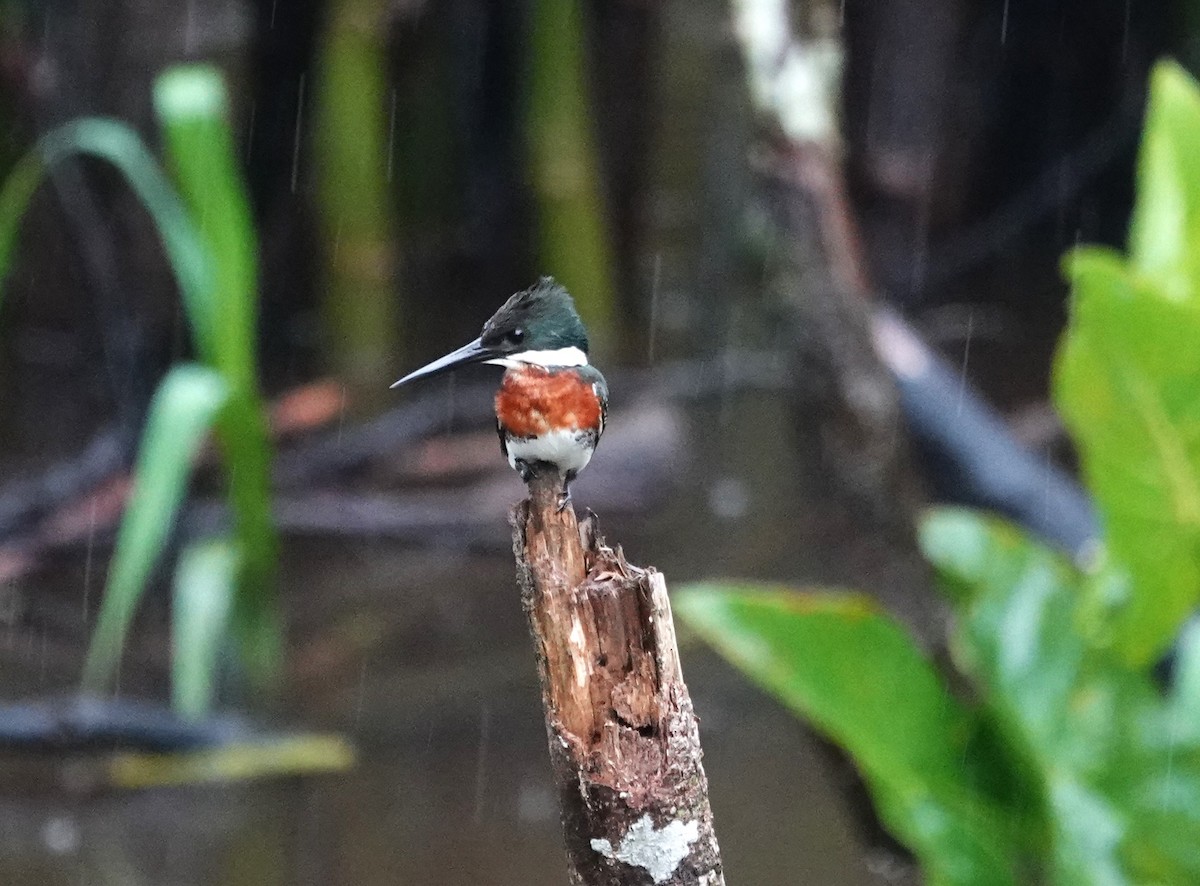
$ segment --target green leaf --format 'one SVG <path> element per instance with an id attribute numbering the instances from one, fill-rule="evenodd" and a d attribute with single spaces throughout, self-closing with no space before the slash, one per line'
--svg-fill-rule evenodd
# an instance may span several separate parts
<path id="1" fill-rule="evenodd" d="M 187 67 L 165 73 L 156 87 L 155 100 L 185 206 L 135 132 L 125 124 L 101 118 L 81 118 L 49 132 L 19 164 L 0 191 L 0 285 L 8 274 L 21 219 L 47 168 L 81 154 L 104 159 L 120 171 L 153 219 L 179 286 L 200 358 L 223 375 L 225 404 L 218 417 L 217 436 L 226 456 L 230 490 L 241 557 L 236 626 L 249 675 L 261 685 L 271 682 L 277 669 L 281 641 L 272 582 L 278 544 L 270 517 L 269 467 L 271 455 L 263 406 L 256 382 L 255 337 L 257 285 L 256 244 L 245 189 L 238 174 L 224 88 L 220 76 L 211 68 Z M 105 635 L 94 639 L 84 683 L 94 686 L 108 679 L 120 652 L 108 644 L 122 641 L 137 593 L 118 581 L 122 599 L 102 609 L 123 614 L 100 619 Z M 148 563 L 122 565 L 122 576 L 149 575 L 159 550 L 143 543 L 134 549 L 153 558 Z"/>
<path id="2" fill-rule="evenodd" d="M 189 317 L 197 327 L 213 331 L 203 358 L 222 372 L 233 388 L 239 391 L 256 386 L 255 346 L 257 274 L 256 241 L 248 200 L 235 160 L 234 141 L 228 122 L 228 101 L 222 77 L 215 68 L 201 65 L 175 67 L 159 77 L 154 88 L 155 107 L 163 130 L 165 146 L 176 184 L 198 228 L 201 240 L 212 259 L 213 285 L 211 296 L 188 305 Z"/>
<path id="3" fill-rule="evenodd" d="M 0 285 L 7 278 L 20 223 L 29 202 L 49 167 L 79 155 L 92 156 L 106 161 L 120 171 L 153 219 L 187 305 L 194 305 L 204 300 L 211 286 L 208 257 L 185 208 L 136 133 L 124 123 L 103 118 L 82 118 L 56 128 L 41 138 L 35 148 L 19 162 L 0 192 Z M 196 328 L 202 351 L 212 335 L 212 329 Z M 190 308 L 189 313 L 195 323 L 196 311 Z"/>
<path id="4" fill-rule="evenodd" d="M 236 590 L 238 556 L 235 546 L 227 539 L 215 539 L 190 545 L 181 554 L 175 575 L 172 635 L 173 644 L 172 667 L 172 691 L 175 710 L 184 717 L 199 718 L 209 713 L 215 698 L 220 651 L 229 634 L 229 621 Z"/>
<path id="5" fill-rule="evenodd" d="M 189 363 L 174 368 L 163 380 L 152 402 L 135 471 L 134 482 L 127 510 L 119 530 L 102 605 L 85 664 L 82 683 L 84 691 L 98 694 L 113 681 L 127 632 L 150 575 L 165 546 L 184 497 L 193 461 L 205 437 L 229 399 L 228 387 L 217 373 Z"/>
<path id="6" fill-rule="evenodd" d="M 1200 364 L 1193 356 L 1200 336 L 1200 89 L 1178 65 L 1162 62 L 1153 72 L 1138 174 L 1137 200 L 1131 223 L 1128 264 L 1112 251 L 1088 248 L 1071 252 L 1064 266 L 1073 288 L 1070 322 L 1056 358 L 1054 396 L 1080 452 L 1084 475 L 1102 513 L 1109 555 L 1124 579 L 1094 586 L 1092 628 L 1100 628 L 1132 663 L 1145 665 L 1167 648 L 1182 622 L 1200 601 Z"/>
<path id="7" fill-rule="evenodd" d="M 1016 883 L 1016 825 L 971 781 L 972 739 L 979 727 L 975 716 L 947 693 L 930 665 L 902 629 L 863 596 L 797 593 L 742 586 L 698 585 L 675 594 L 675 610 L 730 661 L 851 753 L 870 785 L 888 827 L 918 855 L 932 883 L 955 884 Z"/>
<path id="8" fill-rule="evenodd" d="M 1079 623 L 1087 613 L 1084 587 L 1093 582 L 1052 551 L 1030 540 L 1012 527 L 968 510 L 938 509 L 922 523 L 921 545 L 958 601 L 958 629 L 952 641 L 956 660 L 982 693 L 988 712 L 1017 754 L 1037 774 L 1050 826 L 1049 838 L 1055 883 L 1193 882 L 1200 879 L 1200 789 L 1200 759 L 1182 731 L 1173 732 L 1171 714 L 1144 671 L 1131 666 L 1107 648 L 1091 644 Z"/>
<path id="9" fill-rule="evenodd" d="M 198 64 L 173 68 L 157 80 L 154 96 L 170 164 L 189 211 L 199 224 L 201 240 L 212 261 L 214 285 L 208 297 L 187 306 L 195 328 L 212 330 L 204 360 L 221 372 L 230 388 L 230 402 L 217 427 L 218 438 L 226 457 L 230 499 L 235 518 L 240 560 L 239 594 L 235 602 L 237 634 L 249 677 L 260 687 L 272 683 L 278 670 L 281 642 L 273 580 L 278 546 L 270 511 L 270 448 L 264 409 L 258 387 L 255 352 L 257 309 L 257 247 L 246 191 L 239 172 L 228 117 L 228 100 L 222 77 L 216 69 Z"/>
<path id="10" fill-rule="evenodd" d="M 1181 302 L 1165 297 L 1157 288 L 1129 274 L 1115 254 L 1089 249 L 1075 252 L 1066 265 L 1075 290 L 1070 323 L 1056 358 L 1054 397 L 1080 451 L 1083 471 L 1102 514 L 1109 554 L 1130 575 L 1125 594 L 1092 601 L 1111 610 L 1100 622 L 1124 655 L 1133 663 L 1146 664 L 1169 645 L 1183 620 L 1200 599 L 1200 363 L 1192 358 L 1196 340 L 1200 342 L 1200 297 Z"/>
<path id="11" fill-rule="evenodd" d="M 34 151 L 17 162 L 0 191 L 0 307 L 3 303 L 3 282 L 7 279 L 19 231 L 19 225 L 31 199 L 45 174 L 40 152 Z"/>
<path id="12" fill-rule="evenodd" d="M 1189 75 L 1175 62 L 1162 62 L 1152 72 L 1142 145 L 1138 163 L 1137 196 L 1131 222 L 1129 244 L 1132 269 L 1141 276 L 1154 282 L 1172 299 L 1193 299 L 1200 259 L 1196 248 L 1200 243 L 1200 91 Z"/>

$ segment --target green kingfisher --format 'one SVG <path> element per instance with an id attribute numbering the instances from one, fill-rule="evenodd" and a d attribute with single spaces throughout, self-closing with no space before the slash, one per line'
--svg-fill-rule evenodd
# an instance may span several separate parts
<path id="1" fill-rule="evenodd" d="M 488 363 L 507 368 L 494 401 L 502 453 L 527 484 L 537 463 L 553 465 L 563 479 L 558 509 L 562 510 L 570 500 L 569 485 L 589 462 L 606 424 L 608 387 L 602 374 L 588 362 L 588 337 L 568 291 L 550 277 L 542 277 L 536 284 L 511 296 L 483 326 L 480 337 L 398 380 L 391 388 L 473 363 Z"/>

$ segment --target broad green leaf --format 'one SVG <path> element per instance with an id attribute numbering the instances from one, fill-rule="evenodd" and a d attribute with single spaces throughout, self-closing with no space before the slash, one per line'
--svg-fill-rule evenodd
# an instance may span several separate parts
<path id="1" fill-rule="evenodd" d="M 992 717 L 1015 750 L 1038 774 L 1048 815 L 1055 883 L 1096 883 L 1187 882 L 1200 879 L 1200 789 L 1200 759 L 1180 736 L 1171 735 L 1171 714 L 1145 673 L 1104 647 L 1091 644 L 1079 625 L 1086 602 L 1083 588 L 1091 581 L 1053 552 L 1027 539 L 1013 527 L 972 512 L 946 509 L 933 512 L 921 525 L 922 548 L 940 572 L 958 606 L 959 626 L 952 644 L 957 662 L 975 682 Z"/>
<path id="2" fill-rule="evenodd" d="M 1124 656 L 1134 663 L 1146 664 L 1168 646 L 1186 615 L 1200 602 L 1200 361 L 1195 360 L 1195 343 L 1200 340 L 1200 293 L 1184 301 L 1165 297 L 1159 289 L 1128 272 L 1115 254 L 1086 248 L 1073 253 L 1066 266 L 1074 291 L 1070 324 L 1056 357 L 1054 397 L 1079 449 L 1085 477 L 1102 514 L 1109 556 L 1129 577 L 1125 594 L 1098 602 L 1111 609 L 1100 622 Z"/>
<path id="3" fill-rule="evenodd" d="M 855 595 L 807 594 L 742 586 L 697 585 L 675 594 L 675 610 L 730 661 L 847 750 L 867 779 L 890 829 L 918 855 L 931 882 L 949 884 L 1016 883 L 1016 825 L 973 783 L 972 738 L 978 728 L 975 716 L 948 694 L 930 665 L 902 629 L 864 597 Z"/>
<path id="4" fill-rule="evenodd" d="M 133 490 L 119 530 L 100 613 L 85 664 L 82 685 L 85 691 L 98 694 L 111 683 L 118 665 L 126 634 L 150 575 L 168 539 L 185 494 L 193 460 L 229 397 L 228 387 L 216 372 L 188 363 L 173 368 L 164 379 L 152 402 L 135 470 Z"/>
<path id="5" fill-rule="evenodd" d="M 227 539 L 215 539 L 190 545 L 182 552 L 175 572 L 172 635 L 172 691 L 174 708 L 182 717 L 199 718 L 209 713 L 215 697 L 221 647 L 229 637 L 229 622 L 236 591 L 238 556 L 235 546 Z"/>
<path id="6" fill-rule="evenodd" d="M 1128 263 L 1112 251 L 1086 248 L 1070 253 L 1064 267 L 1072 285 L 1071 317 L 1056 359 L 1054 397 L 1080 452 L 1084 474 L 1101 510 L 1111 563 L 1125 579 L 1092 586 L 1110 593 L 1090 601 L 1098 617 L 1088 627 L 1102 629 L 1132 663 L 1146 665 L 1169 645 L 1186 615 L 1200 602 L 1200 362 L 1195 359 L 1196 342 L 1200 340 L 1200 91 L 1186 73 L 1174 63 L 1162 63 L 1154 69 L 1138 171 L 1137 201 L 1131 224 Z"/>
<path id="7" fill-rule="evenodd" d="M 235 602 L 235 625 L 248 674 L 260 687 L 272 682 L 278 668 L 281 642 L 276 603 L 272 585 L 277 554 L 277 540 L 270 514 L 270 450 L 264 409 L 258 387 L 255 352 L 257 307 L 257 248 L 246 191 L 237 166 L 225 87 L 219 71 L 205 65 L 176 67 L 160 77 L 155 86 L 155 106 L 163 129 L 166 151 L 177 183 L 192 217 L 197 220 L 201 239 L 214 267 L 212 297 L 188 306 L 194 327 L 214 330 L 205 361 L 222 373 L 230 389 L 230 401 L 217 426 L 218 438 L 225 455 L 240 558 L 239 594 Z"/>

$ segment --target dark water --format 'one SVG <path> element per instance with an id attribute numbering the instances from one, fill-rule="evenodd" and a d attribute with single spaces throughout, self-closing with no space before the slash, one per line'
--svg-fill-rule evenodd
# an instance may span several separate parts
<path id="1" fill-rule="evenodd" d="M 408 545 L 365 539 L 291 539 L 286 548 L 283 583 L 290 618 L 288 690 L 282 720 L 308 728 L 337 730 L 355 740 L 360 762 L 348 773 L 297 781 L 88 795 L 72 790 L 70 761 L 46 760 L 40 779 L 0 777 L 0 884 L 82 884 L 562 884 L 564 869 L 530 641 L 513 579 L 506 526 L 496 525 L 494 534 L 472 544 Z M 904 571 L 880 572 L 880 542 L 848 533 L 833 538 L 808 490 L 782 410 L 768 398 L 745 398 L 700 408 L 690 420 L 692 431 L 752 424 L 772 441 L 747 459 L 736 434 L 686 434 L 691 443 L 644 513 L 602 515 L 610 540 L 623 542 L 632 560 L 663 567 L 671 584 L 717 575 L 857 583 L 905 583 Z M 853 884 L 873 882 L 826 760 L 798 722 L 683 632 L 683 668 L 699 714 L 714 811 L 730 884 Z M 78 669 L 80 604 L 85 558 L 79 551 L 34 582 L 9 591 L 21 616 L 0 635 L 3 693 L 11 698 L 70 686 Z M 126 665 L 123 686 L 126 693 L 163 692 L 162 616 L 152 603 Z M 586 473 L 575 491 L 580 506 L 590 501 Z M 521 494 L 514 475 L 511 498 Z"/>

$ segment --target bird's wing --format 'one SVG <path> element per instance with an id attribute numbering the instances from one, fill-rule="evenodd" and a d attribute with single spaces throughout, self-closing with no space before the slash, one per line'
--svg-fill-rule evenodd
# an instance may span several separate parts
<path id="1" fill-rule="evenodd" d="M 597 441 L 603 433 L 607 419 L 608 407 L 608 387 L 604 376 L 594 366 L 587 365 L 579 368 L 580 376 L 591 383 L 594 391 L 599 401 L 601 410 L 600 423 L 597 429 Z"/>

